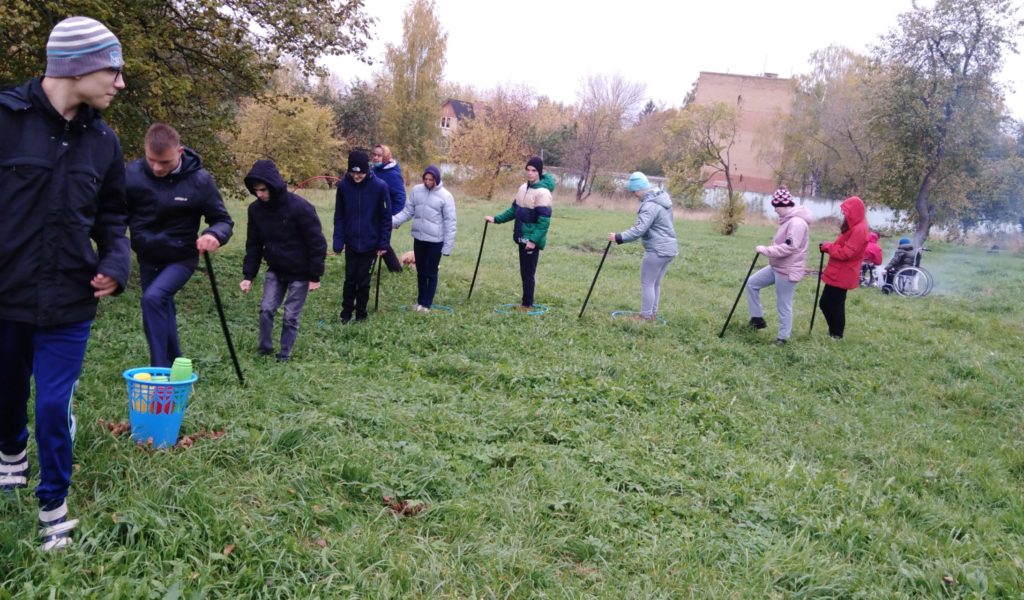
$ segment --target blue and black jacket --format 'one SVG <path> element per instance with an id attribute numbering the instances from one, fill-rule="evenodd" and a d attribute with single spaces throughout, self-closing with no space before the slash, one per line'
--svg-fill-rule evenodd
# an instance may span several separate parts
<path id="1" fill-rule="evenodd" d="M 385 250 L 389 247 L 392 227 L 389 189 L 386 184 L 369 172 L 362 182 L 357 184 L 348 173 L 337 186 L 334 221 L 333 248 L 335 252 L 340 252 L 343 247 L 354 252 L 362 253 L 380 250 Z"/>

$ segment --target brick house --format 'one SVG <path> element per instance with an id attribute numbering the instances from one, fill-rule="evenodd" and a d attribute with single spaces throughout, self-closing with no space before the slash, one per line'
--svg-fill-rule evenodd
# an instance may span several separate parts
<path id="1" fill-rule="evenodd" d="M 773 165 L 769 164 L 773 157 L 781 153 L 780 141 L 776 139 L 775 126 L 781 118 L 790 113 L 795 94 L 795 82 L 791 79 L 780 79 L 774 74 L 768 73 L 758 76 L 700 72 L 696 87 L 694 102 L 698 104 L 711 104 L 715 102 L 723 102 L 739 108 L 739 124 L 736 140 L 730 155 L 733 183 L 735 190 L 769 194 L 776 189 L 778 178 Z M 716 173 L 706 185 L 707 188 L 725 187 L 724 173 Z"/>
<path id="2" fill-rule="evenodd" d="M 441 108 L 441 116 L 439 124 L 443 136 L 448 137 L 457 129 L 459 121 L 465 119 L 471 119 L 475 117 L 473 103 L 450 98 L 445 101 Z"/>

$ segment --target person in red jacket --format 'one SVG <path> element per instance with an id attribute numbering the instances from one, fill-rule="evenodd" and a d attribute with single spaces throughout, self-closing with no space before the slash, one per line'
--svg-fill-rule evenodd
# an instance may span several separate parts
<path id="1" fill-rule="evenodd" d="M 869 230 L 869 236 L 862 261 L 861 266 L 861 284 L 873 286 L 875 281 L 875 268 L 883 263 L 883 255 L 882 250 L 877 242 L 879 238 L 879 234 Z"/>
<path id="2" fill-rule="evenodd" d="M 844 216 L 839 235 L 833 242 L 819 244 L 820 251 L 829 255 L 829 261 L 822 275 L 825 286 L 819 304 L 828 325 L 831 338 L 836 340 L 843 338 L 845 327 L 845 301 L 848 290 L 857 288 L 859 284 L 859 270 L 868 240 L 868 229 L 865 216 L 866 212 L 863 201 L 858 197 L 854 196 L 843 201 L 840 207 Z"/>

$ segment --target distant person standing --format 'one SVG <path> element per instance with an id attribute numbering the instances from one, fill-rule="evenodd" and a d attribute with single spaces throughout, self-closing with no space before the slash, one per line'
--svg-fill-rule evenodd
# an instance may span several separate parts
<path id="1" fill-rule="evenodd" d="M 631 174 L 628 183 L 628 189 L 640 202 L 636 221 L 633 227 L 620 233 L 609 233 L 608 240 L 621 245 L 641 238 L 645 250 L 641 263 L 641 309 L 638 316 L 641 320 L 650 321 L 656 318 L 660 302 L 661 283 L 667 271 L 669 265 L 678 253 L 678 246 L 673 221 L 673 203 L 668 193 L 652 186 L 644 173 L 638 171 Z"/>
<path id="2" fill-rule="evenodd" d="M 750 325 L 757 329 L 767 328 L 760 298 L 760 290 L 773 284 L 776 289 L 776 305 L 779 323 L 776 345 L 786 344 L 792 329 L 792 305 L 796 287 L 806 274 L 806 259 L 809 242 L 809 224 L 813 218 L 810 210 L 803 206 L 797 206 L 787 188 L 783 186 L 774 192 L 771 203 L 779 218 L 779 226 L 769 246 L 757 245 L 755 252 L 768 257 L 769 265 L 759 270 L 748 279 L 747 288 Z"/>
<path id="3" fill-rule="evenodd" d="M 348 172 L 337 185 L 334 220 L 333 249 L 335 253 L 345 252 L 345 278 L 343 286 L 343 299 L 340 317 L 342 324 L 348 324 L 353 318 L 357 321 L 366 320 L 370 286 L 370 276 L 374 260 L 385 253 L 390 244 L 392 221 L 389 192 L 386 184 L 370 173 L 369 156 L 363 151 L 352 151 L 348 158 Z"/>
<path id="4" fill-rule="evenodd" d="M 371 156 L 371 166 L 373 174 L 387 185 L 390 197 L 392 217 L 398 214 L 405 208 L 407 195 L 400 165 L 393 157 L 391 149 L 387 145 L 379 144 L 373 148 Z M 383 257 L 384 263 L 391 272 L 403 272 L 403 267 L 390 243 Z"/>
<path id="5" fill-rule="evenodd" d="M 534 156 L 528 160 L 525 169 L 526 182 L 520 186 L 510 207 L 498 215 L 485 217 L 486 221 L 497 224 L 501 224 L 514 219 L 513 240 L 517 243 L 522 287 L 522 300 L 518 310 L 526 312 L 533 307 L 535 291 L 535 279 L 540 253 L 545 247 L 547 234 L 552 214 L 552 196 L 555 186 L 555 179 L 550 175 L 543 172 L 544 165 L 541 158 Z"/>
<path id="6" fill-rule="evenodd" d="M 847 291 L 859 287 L 859 269 L 868 239 L 865 205 L 860 198 L 854 196 L 843 201 L 840 207 L 844 216 L 839 235 L 833 242 L 819 244 L 820 251 L 829 255 L 829 259 L 821 278 L 826 283 L 820 299 L 819 305 L 828 324 L 830 337 L 837 340 L 844 336 L 845 328 L 845 304 Z"/>
<path id="7" fill-rule="evenodd" d="M 72 413 L 72 401 L 82 369 L 91 326 L 99 298 L 122 292 L 130 270 L 130 247 L 126 233 L 125 166 L 118 135 L 99 117 L 125 85 L 121 44 L 111 31 L 90 17 L 71 17 L 58 22 L 47 39 L 45 76 L 0 92 L 0 165 L 0 205 L 3 209 L 0 230 L 0 491 L 27 487 L 30 476 L 28 456 L 28 408 L 32 379 L 35 384 L 35 440 L 38 453 L 39 483 L 36 489 L 42 551 L 67 547 L 78 520 L 69 517 L 66 499 L 71 484 L 76 420 Z"/>
<path id="8" fill-rule="evenodd" d="M 128 164 L 126 175 L 131 245 L 138 258 L 142 291 L 141 303 L 143 326 L 150 353 L 150 365 L 170 368 L 175 358 L 182 355 L 178 337 L 174 296 L 187 282 L 197 268 L 200 252 L 215 252 L 232 237 L 233 224 L 212 175 L 204 168 L 199 154 L 181 144 L 178 132 L 168 124 L 154 123 L 147 131 L 144 144 L 145 157 Z M 208 227 L 197 237 L 201 218 L 205 218 Z"/>
<path id="9" fill-rule="evenodd" d="M 430 311 L 438 282 L 439 264 L 442 256 L 450 256 L 456 236 L 456 214 L 454 198 L 442 184 L 440 170 L 432 164 L 424 171 L 421 184 L 413 187 L 410 201 L 403 210 L 392 218 L 392 225 L 396 229 L 407 220 L 412 219 L 413 246 L 416 263 L 418 290 L 417 301 L 413 308 L 417 312 L 425 313 Z"/>
<path id="10" fill-rule="evenodd" d="M 319 288 L 325 265 L 326 243 L 316 209 L 302 197 L 289 191 L 274 162 L 270 160 L 257 160 L 244 180 L 246 187 L 257 199 L 248 208 L 246 252 L 243 262 L 243 279 L 239 285 L 243 293 L 248 293 L 263 261 L 267 263 L 263 292 L 260 308 L 258 352 L 262 355 L 273 355 L 273 331 L 276 312 L 283 302 L 284 306 L 280 344 L 276 357 L 279 363 L 290 360 L 299 329 L 301 315 L 308 293 Z"/>

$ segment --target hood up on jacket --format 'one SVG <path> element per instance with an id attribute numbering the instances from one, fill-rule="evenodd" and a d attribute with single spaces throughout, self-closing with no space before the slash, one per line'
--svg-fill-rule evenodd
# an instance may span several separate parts
<path id="1" fill-rule="evenodd" d="M 244 179 L 245 185 L 249 192 L 255 195 L 253 188 L 254 184 L 258 182 L 264 183 L 271 191 L 270 203 L 275 203 L 281 200 L 287 192 L 287 185 L 277 168 L 275 163 L 271 160 L 263 159 L 255 162 L 251 170 Z"/>
<path id="2" fill-rule="evenodd" d="M 440 187 L 442 183 L 441 175 L 440 171 L 438 167 L 434 165 L 429 165 L 424 171 L 423 175 L 430 174 L 432 175 L 435 181 L 437 187 Z"/>
<path id="3" fill-rule="evenodd" d="M 866 216 L 866 209 L 862 200 L 858 197 L 852 196 L 842 202 L 840 208 L 846 219 L 847 225 L 851 228 L 865 222 Z"/>

